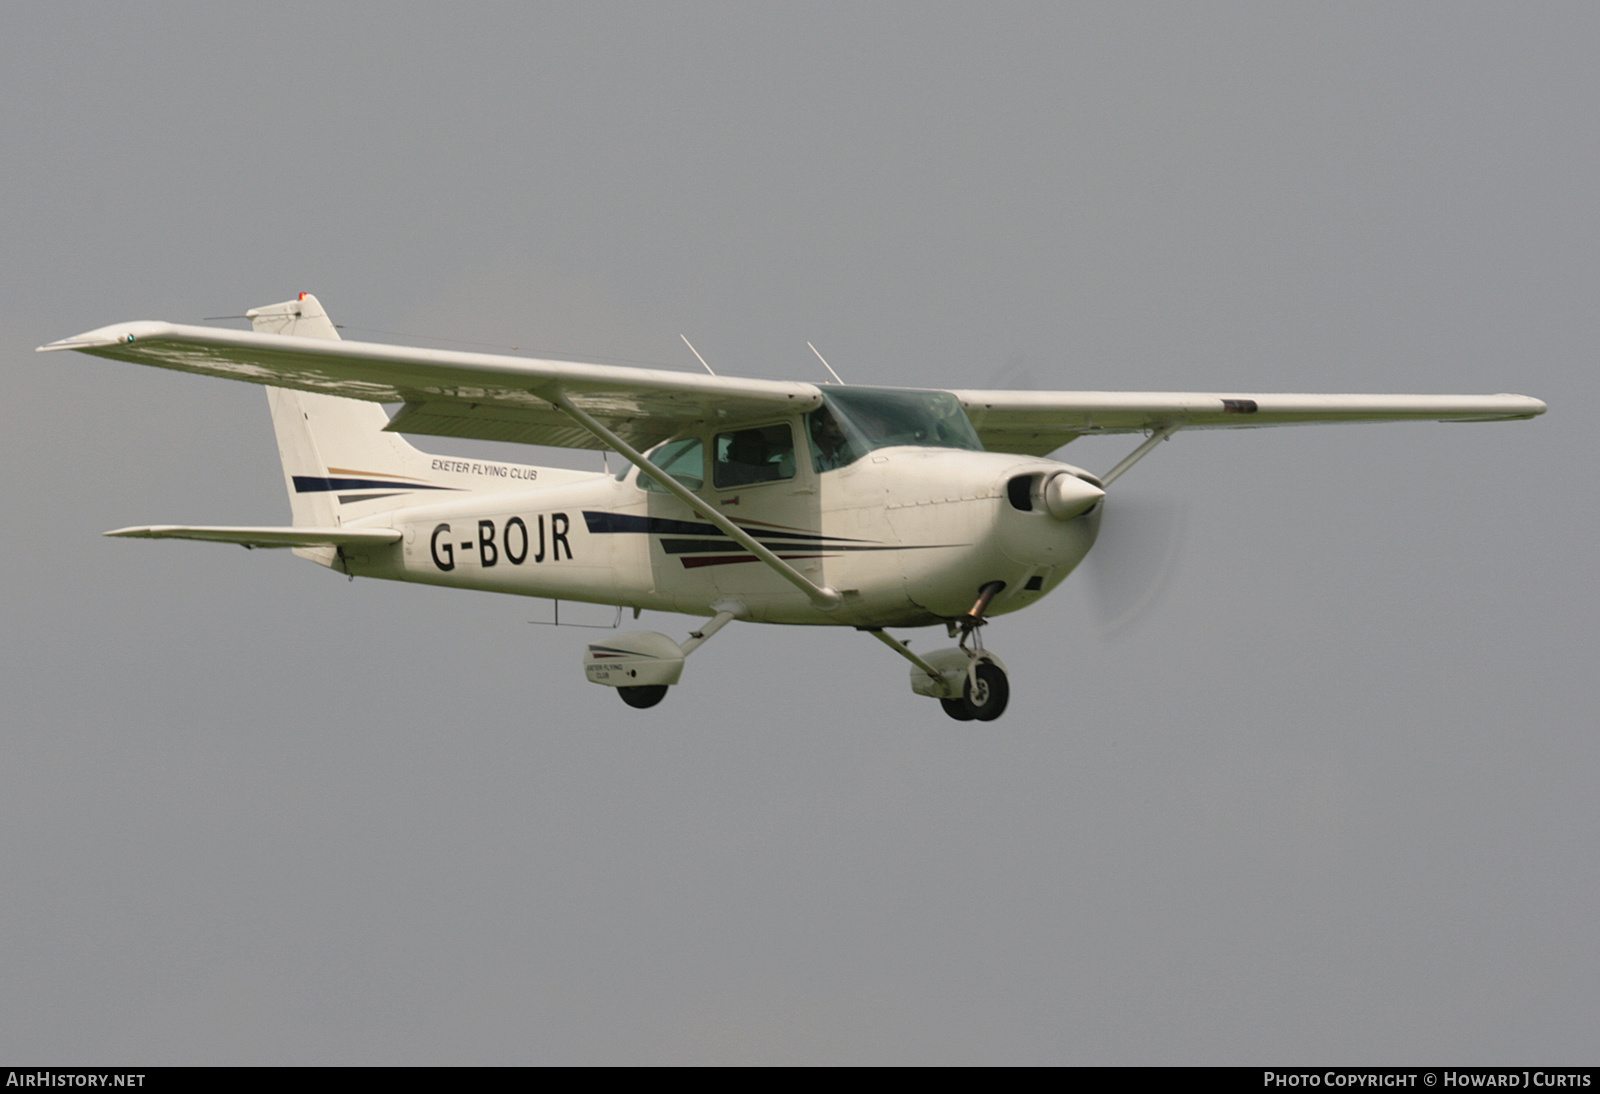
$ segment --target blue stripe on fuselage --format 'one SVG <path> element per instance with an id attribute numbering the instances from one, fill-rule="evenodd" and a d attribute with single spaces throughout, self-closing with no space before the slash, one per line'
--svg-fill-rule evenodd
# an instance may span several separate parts
<path id="1" fill-rule="evenodd" d="M 302 476 L 296 475 L 293 479 L 294 488 L 297 493 L 384 488 L 390 489 L 399 488 L 412 491 L 419 490 L 458 490 L 451 487 L 376 479 Z"/>
<path id="2" fill-rule="evenodd" d="M 708 523 L 585 510 L 583 514 L 589 533 L 594 534 L 619 533 L 722 537 L 725 544 L 728 542 L 722 530 Z M 867 541 L 827 536 L 816 533 L 773 529 L 740 525 L 741 530 L 760 540 L 782 540 L 797 544 L 801 543 L 822 545 L 862 543 Z"/>

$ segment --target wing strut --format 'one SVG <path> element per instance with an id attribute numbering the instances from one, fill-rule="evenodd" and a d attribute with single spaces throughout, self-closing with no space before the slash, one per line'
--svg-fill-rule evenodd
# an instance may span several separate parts
<path id="1" fill-rule="evenodd" d="M 706 519 L 782 577 L 805 593 L 815 606 L 826 611 L 836 608 L 843 600 L 835 589 L 817 585 L 664 471 L 648 461 L 645 457 L 593 417 L 572 403 L 565 392 L 557 391 L 542 396 L 607 445 Z"/>
<path id="2" fill-rule="evenodd" d="M 1143 443 L 1105 475 L 1100 477 L 1102 485 L 1108 487 L 1118 478 L 1152 450 L 1159 443 L 1166 440 L 1183 426 L 1173 423 L 1157 428 Z"/>

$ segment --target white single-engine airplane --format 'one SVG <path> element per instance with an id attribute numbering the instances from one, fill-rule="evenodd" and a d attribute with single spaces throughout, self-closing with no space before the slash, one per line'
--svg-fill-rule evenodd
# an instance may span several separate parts
<path id="1" fill-rule="evenodd" d="M 952 718 L 990 720 L 1002 714 L 1010 691 L 1002 661 L 982 646 L 979 629 L 990 616 L 1025 608 L 1049 593 L 1080 563 L 1096 540 L 1106 488 L 1155 446 L 1181 429 L 1394 420 L 1495 421 L 1535 417 L 1546 404 L 1518 395 L 1354 395 L 947 391 L 780 382 L 343 341 L 313 295 L 250 311 L 252 333 L 142 320 L 110 326 L 42 346 L 266 385 L 292 510 L 291 527 L 146 526 L 113 530 L 112 536 L 194 539 L 288 549 L 342 573 L 634 608 L 711 617 L 682 644 L 656 632 L 625 632 L 588 646 L 582 661 L 589 681 L 614 688 L 631 707 L 653 707 L 680 678 L 685 658 L 730 621 L 850 626 L 872 635 L 910 662 L 912 691 L 938 699 Z M 418 434 L 617 451 L 627 462 L 617 475 L 427 455 L 399 435 Z M 1125 460 L 1101 476 L 1043 457 L 1080 436 L 1105 433 L 1147 434 Z M 959 645 L 919 655 L 883 628 L 944 625 Z M 379 404 L 401 404 L 392 419 Z"/>

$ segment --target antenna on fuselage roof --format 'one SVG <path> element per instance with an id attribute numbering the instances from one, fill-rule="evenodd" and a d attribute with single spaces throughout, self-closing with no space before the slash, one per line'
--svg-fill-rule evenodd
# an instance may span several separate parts
<path id="1" fill-rule="evenodd" d="M 706 369 L 707 372 L 714 376 L 716 375 L 709 365 L 688 340 L 686 336 L 680 333 L 680 337 L 695 356 Z"/>
<path id="2" fill-rule="evenodd" d="M 809 340 L 806 344 L 818 358 L 834 379 L 841 386 L 847 386 L 831 366 L 815 347 Z"/>

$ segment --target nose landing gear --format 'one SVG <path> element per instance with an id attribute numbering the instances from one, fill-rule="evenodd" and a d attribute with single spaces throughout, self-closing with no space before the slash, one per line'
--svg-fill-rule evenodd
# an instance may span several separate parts
<path id="1" fill-rule="evenodd" d="M 926 655 L 914 654 L 906 644 L 893 638 L 877 628 L 862 628 L 912 663 L 911 686 L 915 693 L 937 698 L 946 714 L 958 721 L 991 721 L 1000 717 L 1009 701 L 1009 683 L 1004 665 L 996 656 L 983 648 L 979 631 L 988 605 L 1004 585 L 997 581 L 984 585 L 972 610 L 958 622 L 950 623 L 951 638 L 959 632 L 961 637 L 957 647 L 933 651 Z"/>
<path id="2" fill-rule="evenodd" d="M 971 662 L 962 684 L 962 692 L 959 697 L 941 698 L 941 704 L 947 715 L 957 720 L 993 721 L 1003 713 L 1009 698 L 1009 683 L 1003 665 L 983 649 L 980 628 L 984 625 L 987 608 L 993 599 L 1006 585 L 1000 581 L 992 581 L 983 585 L 972 609 L 959 623 L 961 637 L 958 650 L 968 656 Z"/>

